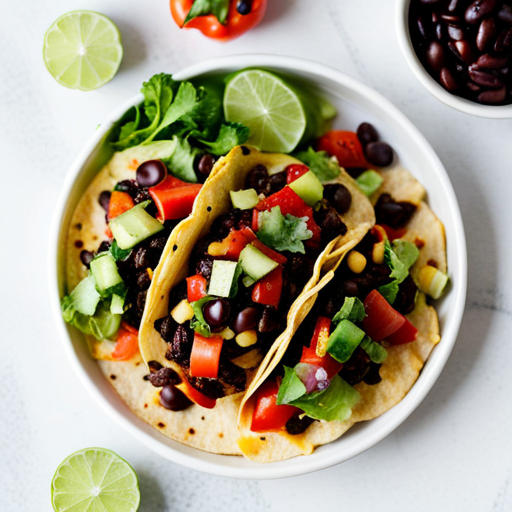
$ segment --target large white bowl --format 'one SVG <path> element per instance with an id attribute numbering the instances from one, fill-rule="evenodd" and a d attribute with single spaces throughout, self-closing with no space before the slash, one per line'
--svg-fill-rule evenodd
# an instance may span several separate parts
<path id="1" fill-rule="evenodd" d="M 193 66 L 174 75 L 176 79 L 182 80 L 206 74 L 232 71 L 246 67 L 262 67 L 294 75 L 308 80 L 326 94 L 338 109 L 335 127 L 354 130 L 363 121 L 371 122 L 377 127 L 383 139 L 394 147 L 401 161 L 425 186 L 429 194 L 430 205 L 445 225 L 448 244 L 448 263 L 452 285 L 448 294 L 437 306 L 442 332 L 442 341 L 435 349 L 424 367 L 418 380 L 405 398 L 391 410 L 377 419 L 356 425 L 337 441 L 321 447 L 311 455 L 265 465 L 255 463 L 240 457 L 209 454 L 170 440 L 135 416 L 113 389 L 89 354 L 81 332 L 63 322 L 60 309 L 60 300 L 64 291 L 64 243 L 71 215 L 80 197 L 101 165 L 110 157 L 111 151 L 105 142 L 114 123 L 128 108 L 142 101 L 141 95 L 137 95 L 117 109 L 92 136 L 70 169 L 57 206 L 54 224 L 49 244 L 49 273 L 51 301 L 56 323 L 71 364 L 78 376 L 95 399 L 117 422 L 137 439 L 155 452 L 172 461 L 194 469 L 218 475 L 240 478 L 268 479 L 294 476 L 322 469 L 350 459 L 373 446 L 399 426 L 422 401 L 437 379 L 445 364 L 455 342 L 464 309 L 467 279 L 466 243 L 460 212 L 454 192 L 444 167 L 426 140 L 402 113 L 381 95 L 354 79 L 330 67 L 301 59 L 266 55 L 241 55 L 210 60 Z"/>

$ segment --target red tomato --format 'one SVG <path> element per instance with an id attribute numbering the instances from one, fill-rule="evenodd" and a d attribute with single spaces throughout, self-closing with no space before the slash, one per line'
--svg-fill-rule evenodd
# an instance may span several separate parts
<path id="1" fill-rule="evenodd" d="M 194 302 L 201 299 L 207 295 L 207 282 L 205 277 L 199 274 L 186 278 L 187 284 L 187 298 L 188 302 Z"/>
<path id="2" fill-rule="evenodd" d="M 281 296 L 283 282 L 282 273 L 282 267 L 278 265 L 278 267 L 258 281 L 255 285 L 252 292 L 252 300 L 257 303 L 278 307 Z"/>
<path id="3" fill-rule="evenodd" d="M 148 190 L 158 209 L 158 217 L 159 221 L 180 219 L 186 217 L 191 213 L 195 199 L 201 189 L 202 185 L 189 183 L 180 180 L 169 174 L 163 181 L 154 187 L 150 187 Z"/>
<path id="4" fill-rule="evenodd" d="M 249 228 L 243 228 L 240 230 L 232 230 L 224 241 L 228 246 L 226 254 L 226 258 L 233 261 L 238 261 L 241 252 L 245 247 L 248 244 L 257 239 L 253 231 Z"/>
<path id="5" fill-rule="evenodd" d="M 327 373 L 329 380 L 340 371 L 343 365 L 330 356 L 330 354 L 326 354 L 320 358 L 316 353 L 316 348 L 320 337 L 329 337 L 330 331 L 331 319 L 324 317 L 318 317 L 316 324 L 314 333 L 309 347 L 303 347 L 302 357 L 301 357 L 300 362 L 314 365 L 322 367 Z"/>
<path id="6" fill-rule="evenodd" d="M 330 131 L 321 137 L 317 143 L 317 150 L 325 151 L 332 156 L 336 156 L 341 167 L 350 168 L 369 168 L 369 165 L 365 158 L 362 146 L 358 138 L 356 133 L 348 131 Z"/>
<path id="7" fill-rule="evenodd" d="M 286 167 L 287 177 L 287 184 L 289 184 L 296 180 L 308 172 L 309 172 L 309 168 L 305 165 L 301 164 L 293 164 Z"/>
<path id="8" fill-rule="evenodd" d="M 395 229 L 388 226 L 384 224 L 380 225 L 384 230 L 390 242 L 391 241 L 401 238 L 404 236 L 407 231 L 407 229 L 403 228 Z"/>
<path id="9" fill-rule="evenodd" d="M 258 390 L 255 397 L 256 404 L 253 413 L 250 431 L 257 432 L 267 432 L 283 430 L 288 420 L 301 410 L 289 405 L 277 405 L 276 402 L 278 390 L 279 388 L 276 380 L 272 379 L 265 382 Z"/>
<path id="10" fill-rule="evenodd" d="M 131 326 L 126 322 L 122 322 L 119 330 L 117 336 L 115 349 L 112 354 L 112 359 L 120 361 L 124 361 L 132 359 L 139 351 L 138 334 L 138 330 Z"/>
<path id="11" fill-rule="evenodd" d="M 399 345 L 409 343 L 413 341 L 417 338 L 418 330 L 411 324 L 406 317 L 404 324 L 396 331 L 392 334 L 386 337 L 386 341 L 393 345 Z"/>
<path id="12" fill-rule="evenodd" d="M 182 391 L 188 398 L 196 404 L 200 406 L 206 408 L 211 409 L 216 405 L 216 400 L 208 397 L 204 395 L 196 389 L 188 382 L 186 378 L 183 378 L 181 383 L 175 386 Z"/>
<path id="13" fill-rule="evenodd" d="M 225 25 L 220 23 L 216 17 L 212 14 L 197 17 L 189 21 L 184 28 L 194 28 L 199 30 L 208 37 L 225 42 L 237 38 L 260 23 L 264 16 L 267 4 L 267 0 L 253 0 L 250 13 L 242 16 L 237 10 L 237 0 L 231 0 L 228 14 Z M 172 15 L 174 20 L 178 26 L 183 28 L 184 22 L 195 0 L 170 0 L 170 6 Z"/>
<path id="14" fill-rule="evenodd" d="M 366 334 L 368 334 L 372 340 L 377 342 L 387 338 L 401 328 L 406 321 L 405 317 L 395 310 L 377 290 L 373 290 L 364 300 L 364 304 L 366 316 L 363 321 L 363 328 Z"/>
<path id="15" fill-rule="evenodd" d="M 124 192 L 117 191 L 113 191 L 110 198 L 108 214 L 108 218 L 112 219 L 124 213 L 134 207 L 134 201 L 128 193 Z"/>
<path id="16" fill-rule="evenodd" d="M 196 377 L 217 378 L 219 365 L 220 355 L 222 349 L 223 341 L 222 337 L 218 336 L 207 338 L 195 333 L 190 360 L 190 375 Z"/>

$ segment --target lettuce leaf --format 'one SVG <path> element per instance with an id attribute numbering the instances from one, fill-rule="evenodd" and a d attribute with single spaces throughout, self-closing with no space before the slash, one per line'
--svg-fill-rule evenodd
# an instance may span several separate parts
<path id="1" fill-rule="evenodd" d="M 342 320 L 347 319 L 354 323 L 358 323 L 362 322 L 366 315 L 363 303 L 356 297 L 346 297 L 343 304 L 342 308 L 338 312 L 333 318 L 333 323 L 338 323 Z"/>
<path id="2" fill-rule="evenodd" d="M 367 170 L 360 175 L 356 180 L 356 182 L 359 188 L 366 196 L 370 197 L 373 193 L 377 191 L 382 184 L 383 180 L 380 174 L 373 170 Z"/>
<path id="3" fill-rule="evenodd" d="M 330 157 L 326 151 L 316 151 L 310 146 L 307 150 L 295 153 L 294 156 L 308 166 L 321 182 L 325 182 L 335 179 L 340 173 L 340 168 L 336 157 Z"/>
<path id="4" fill-rule="evenodd" d="M 388 355 L 387 350 L 378 343 L 374 342 L 369 336 L 365 336 L 360 345 L 367 354 L 372 362 L 379 364 L 383 363 L 386 359 Z"/>
<path id="5" fill-rule="evenodd" d="M 194 311 L 194 318 L 191 320 L 190 325 L 193 330 L 199 334 L 205 337 L 211 337 L 211 330 L 205 319 L 204 320 L 203 309 L 204 305 L 208 302 L 216 298 L 210 296 L 206 296 L 201 299 L 197 301 L 190 303 Z"/>
<path id="6" fill-rule="evenodd" d="M 302 397 L 306 392 L 306 388 L 296 373 L 294 368 L 284 366 L 285 375 L 280 385 L 276 401 L 277 405 L 287 404 Z"/>

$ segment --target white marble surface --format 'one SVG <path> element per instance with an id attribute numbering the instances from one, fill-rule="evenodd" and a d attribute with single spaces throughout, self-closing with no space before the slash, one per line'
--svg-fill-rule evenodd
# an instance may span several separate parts
<path id="1" fill-rule="evenodd" d="M 0 205 L 1 247 L 0 344 L 0 511 L 50 511 L 50 482 L 55 468 L 69 453 L 87 446 L 106 446 L 129 460 L 140 476 L 142 496 L 141 511 L 236 510 L 307 511 L 311 509 L 373 511 L 512 511 L 512 423 L 511 272 L 512 168 L 512 121 L 495 121 L 468 117 L 437 102 L 420 86 L 403 60 L 394 34 L 393 1 L 273 0 L 263 25 L 237 41 L 222 46 L 194 32 L 180 33 L 172 22 L 166 0 L 50 0 L 45 2 L 3 2 L 0 20 L 0 167 L 2 190 Z M 138 444 L 99 409 L 69 368 L 49 311 L 46 272 L 46 246 L 53 208 L 67 169 L 94 129 L 111 110 L 139 89 L 141 81 L 160 71 L 173 72 L 198 61 L 221 55 L 262 51 L 319 60 L 354 75 L 384 94 L 403 110 L 422 131 L 442 159 L 455 186 L 466 227 L 469 256 L 469 288 L 466 312 L 457 344 L 443 374 L 423 404 L 400 428 L 373 449 L 342 465 L 312 475 L 279 481 L 262 482 L 229 480 L 193 472 L 167 462 Z M 40 55 L 45 29 L 63 12 L 83 8 L 101 11 L 116 21 L 124 38 L 125 58 L 116 79 L 96 92 L 83 93 L 62 88 L 49 76 Z"/>

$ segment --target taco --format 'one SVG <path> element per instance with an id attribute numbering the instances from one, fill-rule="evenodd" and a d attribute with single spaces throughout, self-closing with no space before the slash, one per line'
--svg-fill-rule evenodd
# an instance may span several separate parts
<path id="1" fill-rule="evenodd" d="M 239 146 L 218 161 L 196 200 L 192 214 L 175 228 L 152 280 L 140 332 L 140 350 L 150 371 L 149 380 L 156 388 L 151 399 L 142 399 L 136 410 L 145 420 L 178 441 L 213 453 L 238 454 L 236 423 L 240 401 L 259 368 L 269 365 L 278 347 L 287 342 L 298 311 L 296 306 L 302 293 L 306 293 L 317 284 L 328 255 L 339 250 L 346 251 L 354 247 L 374 224 L 374 212 L 370 202 L 343 169 L 332 183 L 322 184 L 310 168 L 289 155 L 264 153 L 247 146 Z M 119 393 L 131 395 L 137 391 L 129 388 Z"/>
<path id="2" fill-rule="evenodd" d="M 404 398 L 413 385 L 431 351 L 440 340 L 438 320 L 435 309 L 427 303 L 426 295 L 438 299 L 448 283 L 445 238 L 443 225 L 424 201 L 425 191 L 419 182 L 404 168 L 396 168 L 379 172 L 381 185 L 371 197 L 374 204 L 377 224 L 350 251 L 337 254 L 332 268 L 317 285 L 302 296 L 297 307 L 290 335 L 274 348 L 275 356 L 269 365 L 261 368 L 242 401 L 239 418 L 240 435 L 239 446 L 244 456 L 259 462 L 273 462 L 311 453 L 315 447 L 328 443 L 338 438 L 357 422 L 370 420 L 384 413 Z M 322 254 L 325 261 L 332 260 L 332 254 Z"/>

